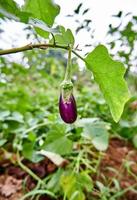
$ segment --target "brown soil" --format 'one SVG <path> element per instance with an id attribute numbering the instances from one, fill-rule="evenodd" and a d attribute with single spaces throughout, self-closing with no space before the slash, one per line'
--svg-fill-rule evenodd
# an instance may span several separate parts
<path id="1" fill-rule="evenodd" d="M 137 184 L 137 152 L 130 143 L 123 140 L 116 138 L 110 140 L 109 147 L 104 156 L 100 164 L 99 170 L 97 174 L 94 178 L 95 182 L 97 180 L 101 182 L 105 185 L 109 185 L 109 187 L 114 187 L 113 178 L 119 181 L 120 187 L 122 189 L 124 189 L 136 184 Z M 23 170 L 7 161 L 5 162 L 0 162 L 0 200 L 19 200 L 23 193 L 22 183 L 25 179 L 27 188 L 28 191 L 33 189 L 35 186 L 35 181 L 29 176 Z M 42 178 L 49 174 L 54 172 L 58 168 L 54 164 L 47 159 L 46 159 L 41 162 L 36 164 L 33 164 L 29 162 L 24 160 L 24 164 L 26 165 L 41 178 Z M 135 191 L 129 190 L 123 196 L 117 199 L 126 200 L 137 200 L 137 194 Z M 51 200 L 48 196 L 43 196 L 40 200 Z M 137 186 L 134 188 L 137 189 Z"/>
<path id="2" fill-rule="evenodd" d="M 110 142 L 108 150 L 107 150 L 103 159 L 101 162 L 98 178 L 97 176 L 96 179 L 99 180 L 105 184 L 103 185 L 110 185 L 108 186 L 113 188 L 114 184 L 112 180 L 115 178 L 119 183 L 121 189 L 126 189 L 134 185 L 134 189 L 136 189 L 136 192 L 133 191 L 132 192 L 130 188 L 121 198 L 119 196 L 119 199 L 124 200 L 137 200 L 137 152 L 129 142 L 116 138 L 112 138 Z"/>

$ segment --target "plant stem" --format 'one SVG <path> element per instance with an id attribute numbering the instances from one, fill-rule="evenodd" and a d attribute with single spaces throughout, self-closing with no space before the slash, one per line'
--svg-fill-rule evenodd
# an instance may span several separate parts
<path id="1" fill-rule="evenodd" d="M 53 48 L 59 48 L 68 50 L 68 46 L 65 46 L 53 44 L 44 44 L 46 43 L 32 44 L 31 43 L 27 45 L 21 47 L 15 48 L 4 50 L 0 50 L 0 55 L 3 55 L 16 53 L 24 51 L 31 50 L 37 48 L 42 49 L 46 49 L 50 47 Z"/>
<path id="2" fill-rule="evenodd" d="M 110 200 L 116 199 L 118 197 L 122 196 L 127 192 L 131 190 L 137 186 L 137 183 L 134 184 L 118 192 L 112 196 L 111 196 Z"/>
<path id="3" fill-rule="evenodd" d="M 76 52 L 77 51 L 72 50 L 73 54 L 74 54 L 78 57 L 84 62 L 86 63 L 86 60 Z"/>
<path id="4" fill-rule="evenodd" d="M 45 185 L 45 183 L 34 173 L 26 166 L 22 163 L 20 159 L 19 152 L 17 152 L 17 161 L 19 166 L 26 172 L 34 179 L 43 185 Z"/>
<path id="5" fill-rule="evenodd" d="M 46 194 L 54 198 L 55 200 L 56 198 L 56 197 L 53 193 L 48 190 L 42 190 L 41 189 L 37 190 L 33 191 L 33 190 L 23 196 L 20 200 L 22 200 L 29 199 L 27 198 L 33 195 L 40 195 L 38 194 L 43 195 L 45 194 L 46 196 Z"/>
<path id="6" fill-rule="evenodd" d="M 63 80 L 67 81 L 71 81 L 71 54 L 72 50 L 73 49 L 69 48 L 68 53 L 68 59 L 66 71 L 65 75 L 65 79 Z"/>
<path id="7" fill-rule="evenodd" d="M 38 44 L 29 44 L 21 47 L 8 49 L 4 50 L 0 50 L 0 55 L 4 55 L 16 53 L 25 51 L 29 50 L 38 49 L 44 49 L 44 50 L 48 48 L 58 48 L 66 50 L 68 50 L 71 48 L 68 46 L 62 45 L 58 45 L 54 43 L 55 44 L 50 44 L 40 43 Z M 74 50 L 72 50 L 73 54 L 74 54 L 78 57 L 85 62 L 85 59 L 81 56 Z"/>
<path id="8" fill-rule="evenodd" d="M 40 123 L 33 126 L 24 131 L 22 135 L 24 135 L 34 130 L 39 128 L 48 124 L 47 122 L 42 122 L 44 123 Z"/>

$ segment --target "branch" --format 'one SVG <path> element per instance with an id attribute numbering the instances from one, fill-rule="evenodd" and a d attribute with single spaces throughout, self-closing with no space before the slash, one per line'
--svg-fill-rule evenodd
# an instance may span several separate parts
<path id="1" fill-rule="evenodd" d="M 48 44 L 42 43 L 44 44 L 29 44 L 21 47 L 9 49 L 4 50 L 0 50 L 0 55 L 4 55 L 16 53 L 25 51 L 35 49 L 41 49 L 54 48 L 58 48 L 62 49 L 69 50 L 69 46 L 66 46 L 54 44 Z M 72 50 L 73 54 L 74 54 L 78 57 L 85 62 L 84 58 L 79 55 L 76 51 Z"/>
<path id="2" fill-rule="evenodd" d="M 21 162 L 19 152 L 17 152 L 17 162 L 20 167 L 32 177 L 33 177 L 33 179 L 44 185 L 46 184 L 32 171 L 25 165 Z"/>

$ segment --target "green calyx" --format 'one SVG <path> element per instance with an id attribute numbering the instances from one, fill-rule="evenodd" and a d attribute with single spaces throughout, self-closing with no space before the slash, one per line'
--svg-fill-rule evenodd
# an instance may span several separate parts
<path id="1" fill-rule="evenodd" d="M 61 85 L 61 89 L 66 90 L 72 90 L 73 88 L 73 84 L 71 80 L 65 80 L 61 83 L 60 87 Z"/>
<path id="2" fill-rule="evenodd" d="M 73 83 L 70 81 L 68 81 L 64 80 L 61 84 L 61 93 L 64 100 L 64 101 L 68 101 L 73 91 Z"/>

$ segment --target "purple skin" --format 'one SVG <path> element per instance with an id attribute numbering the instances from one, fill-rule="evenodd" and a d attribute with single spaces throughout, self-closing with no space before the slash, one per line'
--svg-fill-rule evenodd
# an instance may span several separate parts
<path id="1" fill-rule="evenodd" d="M 73 95 L 72 93 L 67 101 L 66 102 L 63 98 L 61 93 L 59 103 L 59 107 L 60 115 L 62 119 L 65 123 L 69 123 L 70 124 L 75 122 L 77 117 L 77 109 L 75 100 Z"/>

